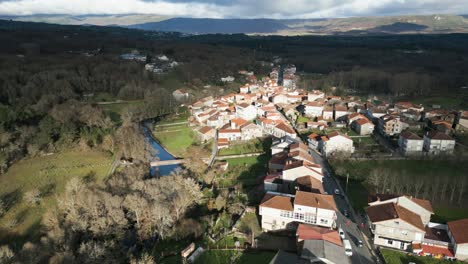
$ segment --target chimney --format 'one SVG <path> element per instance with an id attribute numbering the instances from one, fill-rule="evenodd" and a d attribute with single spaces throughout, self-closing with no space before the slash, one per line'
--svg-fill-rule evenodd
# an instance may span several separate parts
<path id="1" fill-rule="evenodd" d="M 318 198 L 315 198 L 316 200 L 317 205 L 321 204 L 320 203 Z"/>

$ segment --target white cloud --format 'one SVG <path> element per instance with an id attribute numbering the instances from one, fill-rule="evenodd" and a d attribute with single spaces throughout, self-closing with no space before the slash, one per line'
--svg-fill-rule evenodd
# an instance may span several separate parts
<path id="1" fill-rule="evenodd" d="M 135 13 L 187 17 L 209 17 L 213 18 L 230 17 L 238 17 L 305 18 L 340 17 L 378 15 L 417 14 L 450 13 L 457 14 L 468 13 L 468 5 L 465 0 L 329 0 L 241 0 L 223 1 L 223 4 L 217 4 L 217 0 L 181 0 L 174 2 L 167 0 L 156 0 L 152 1 L 144 0 L 8 0 L 0 1 L 0 14 L 7 15 L 54 14 L 122 14 Z"/>

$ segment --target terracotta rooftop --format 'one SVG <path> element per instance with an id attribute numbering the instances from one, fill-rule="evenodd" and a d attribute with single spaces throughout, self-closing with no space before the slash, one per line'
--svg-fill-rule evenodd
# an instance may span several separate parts
<path id="1" fill-rule="evenodd" d="M 337 207 L 333 196 L 332 195 L 328 195 L 312 193 L 308 192 L 298 191 L 297 190 L 294 202 L 295 205 L 299 205 L 312 207 L 330 210 L 337 210 Z"/>
<path id="2" fill-rule="evenodd" d="M 269 163 L 274 164 L 284 165 L 288 157 L 288 153 L 284 151 L 282 152 L 280 152 L 273 155 L 270 160 Z"/>
<path id="3" fill-rule="evenodd" d="M 362 118 L 355 121 L 355 122 L 360 125 L 361 125 L 361 126 L 369 123 L 372 124 L 367 118 Z"/>
<path id="4" fill-rule="evenodd" d="M 410 140 L 422 140 L 422 138 L 417 135 L 416 134 L 409 131 L 404 131 L 399 135 L 403 138 Z"/>
<path id="5" fill-rule="evenodd" d="M 447 223 L 448 227 L 453 238 L 457 244 L 463 244 L 468 243 L 468 218 L 459 220 L 455 221 L 452 221 Z"/>
<path id="6" fill-rule="evenodd" d="M 206 126 L 202 127 L 200 130 L 199 128 L 199 132 L 202 134 L 205 134 L 213 130 L 213 128 Z"/>
<path id="7" fill-rule="evenodd" d="M 284 196 L 274 195 L 270 194 L 266 194 L 263 199 L 260 205 L 262 207 L 266 207 L 271 208 L 288 211 L 293 211 L 293 198 Z"/>
<path id="8" fill-rule="evenodd" d="M 322 194 L 324 193 L 323 185 L 322 182 L 311 176 L 302 176 L 304 177 L 300 177 L 295 180 L 297 185 L 301 191 L 305 191 L 317 193 Z"/>
<path id="9" fill-rule="evenodd" d="M 330 133 L 329 132 L 328 137 L 329 139 L 337 136 L 342 136 L 351 140 L 351 138 L 349 136 L 341 134 L 341 133 L 337 131 L 334 131 Z"/>
<path id="10" fill-rule="evenodd" d="M 417 228 L 424 231 L 425 229 L 420 216 L 410 211 L 409 210 L 394 203 L 387 203 L 368 207 L 365 209 L 368 216 L 370 220 L 374 223 L 383 221 L 400 219 Z"/>
<path id="11" fill-rule="evenodd" d="M 446 134 L 438 131 L 430 131 L 426 136 L 431 139 L 440 140 L 453 140 L 453 138 L 452 138 Z"/>
<path id="12" fill-rule="evenodd" d="M 431 202 L 428 200 L 421 199 L 409 197 L 412 201 L 425 209 L 433 213 L 434 213 L 434 211 Z"/>
<path id="13" fill-rule="evenodd" d="M 298 229 L 297 227 L 296 235 L 298 239 L 305 240 L 324 240 L 330 242 L 339 246 L 342 246 L 342 242 L 338 233 L 336 230 L 330 230 L 332 229 L 303 224 L 299 224 Z"/>
<path id="14" fill-rule="evenodd" d="M 291 127 L 287 125 L 283 122 L 281 122 L 275 127 L 286 132 L 290 134 L 295 134 L 295 132 Z"/>
<path id="15" fill-rule="evenodd" d="M 297 143 L 295 143 L 290 145 L 290 151 L 298 150 L 299 151 L 306 151 L 304 152 L 308 153 L 308 146 L 301 142 Z"/>

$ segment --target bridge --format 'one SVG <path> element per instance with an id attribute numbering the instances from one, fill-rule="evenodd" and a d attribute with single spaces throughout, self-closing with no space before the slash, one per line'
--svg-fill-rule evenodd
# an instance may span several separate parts
<path id="1" fill-rule="evenodd" d="M 170 165 L 178 165 L 183 163 L 186 161 L 183 159 L 177 159 L 173 160 L 169 160 L 159 161 L 154 161 L 150 163 L 151 167 L 165 166 Z"/>

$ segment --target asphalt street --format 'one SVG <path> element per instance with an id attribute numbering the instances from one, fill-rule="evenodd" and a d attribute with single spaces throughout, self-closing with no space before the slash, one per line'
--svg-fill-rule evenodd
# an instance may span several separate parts
<path id="1" fill-rule="evenodd" d="M 356 215 L 354 211 L 347 200 L 344 196 L 344 192 L 337 182 L 335 176 L 331 174 L 328 164 L 321 155 L 311 150 L 311 154 L 317 163 L 323 168 L 324 176 L 323 183 L 325 191 L 329 194 L 333 194 L 335 199 L 336 204 L 339 210 L 337 213 L 337 228 L 341 227 L 345 232 L 345 239 L 349 239 L 353 248 L 353 254 L 350 258 L 351 263 L 362 264 L 366 264 L 379 263 L 380 260 L 375 257 L 373 253 L 372 241 L 369 240 L 369 236 L 365 236 L 363 233 L 368 228 L 365 224 L 364 229 L 359 226 L 364 222 L 360 216 Z M 346 209 L 349 213 L 349 218 L 344 216 L 343 213 Z M 363 246 L 359 248 L 358 243 L 359 239 L 363 242 Z M 340 195 L 335 194 L 335 189 L 339 189 Z"/>

